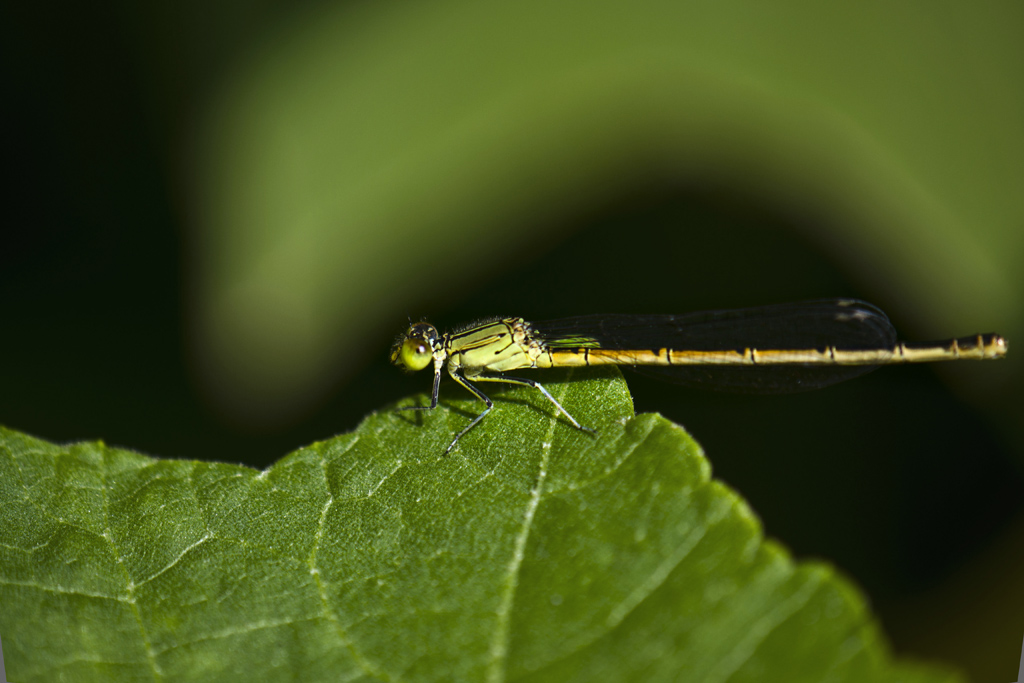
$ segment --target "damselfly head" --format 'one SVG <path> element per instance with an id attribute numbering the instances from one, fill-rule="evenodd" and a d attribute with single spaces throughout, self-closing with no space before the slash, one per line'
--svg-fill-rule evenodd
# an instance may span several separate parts
<path id="1" fill-rule="evenodd" d="M 415 372 L 423 369 L 431 363 L 434 349 L 438 339 L 437 329 L 429 323 L 419 322 L 411 325 L 404 335 L 399 337 L 392 348 L 391 359 L 392 363 L 409 372 Z"/>

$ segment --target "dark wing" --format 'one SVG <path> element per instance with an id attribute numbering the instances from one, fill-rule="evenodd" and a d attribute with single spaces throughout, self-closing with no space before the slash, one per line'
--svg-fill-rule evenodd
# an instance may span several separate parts
<path id="1" fill-rule="evenodd" d="M 678 315 L 590 315 L 531 324 L 536 335 L 552 348 L 572 348 L 581 346 L 627 350 L 669 348 L 674 350 L 821 349 L 832 346 L 838 349 L 892 351 L 897 341 L 896 332 L 884 312 L 869 303 L 847 299 L 827 299 L 743 309 L 698 312 Z M 639 372 L 677 383 L 720 391 L 747 393 L 785 393 L 821 388 L 868 372 L 878 365 L 791 364 L 762 366 L 637 366 Z"/>

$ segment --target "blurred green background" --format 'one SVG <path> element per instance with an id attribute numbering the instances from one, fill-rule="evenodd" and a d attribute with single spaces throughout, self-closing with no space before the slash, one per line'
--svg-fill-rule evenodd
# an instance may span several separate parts
<path id="1" fill-rule="evenodd" d="M 997 330 L 1019 345 L 1024 328 L 1024 5 L 1010 2 L 825 5 L 807 2 L 700 2 L 339 3 L 224 2 L 159 6 L 112 1 L 7 7 L 2 25 L 10 91 L 7 166 L 14 171 L 0 256 L 3 376 L 0 423 L 56 441 L 94 438 L 160 456 L 268 464 L 295 447 L 353 428 L 364 414 L 430 385 L 427 376 L 404 376 L 386 364 L 387 349 L 410 315 L 446 326 L 497 313 L 539 319 L 594 312 L 679 312 L 832 296 L 863 297 L 885 308 L 905 338 L 919 340 Z M 890 368 L 823 392 L 770 398 L 699 394 L 627 374 L 639 411 L 657 411 L 684 425 L 706 449 L 717 473 L 750 500 L 771 534 L 801 557 L 820 556 L 837 564 L 868 592 L 898 653 L 953 661 L 979 680 L 1011 680 L 1017 670 L 1024 615 L 1024 363 L 1013 349 L 1004 363 Z"/>

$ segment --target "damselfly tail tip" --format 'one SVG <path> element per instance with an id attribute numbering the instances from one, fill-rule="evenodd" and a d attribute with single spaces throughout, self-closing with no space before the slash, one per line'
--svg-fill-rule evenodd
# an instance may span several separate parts
<path id="1" fill-rule="evenodd" d="M 1004 358 L 1008 351 L 1008 341 L 1000 335 L 992 333 L 990 342 L 986 347 L 987 355 L 991 358 Z"/>

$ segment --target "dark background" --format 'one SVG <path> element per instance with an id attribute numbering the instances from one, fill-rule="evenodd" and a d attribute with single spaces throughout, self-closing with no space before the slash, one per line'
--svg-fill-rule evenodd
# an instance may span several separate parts
<path id="1" fill-rule="evenodd" d="M 406 376 L 387 365 L 388 337 L 382 337 L 354 375 L 302 421 L 272 433 L 252 433 L 230 426 L 201 398 L 188 352 L 184 294 L 189 265 L 183 243 L 183 207 L 174 146 L 191 112 L 217 83 L 213 68 L 263 29 L 213 22 L 209 30 L 221 39 L 200 39 L 176 61 L 145 41 L 155 35 L 172 42 L 174 18 L 144 16 L 114 4 L 27 6 L 5 23 L 8 81 L 6 165 L 17 177 L 9 189 L 0 268 L 2 382 L 0 424 L 55 441 L 95 439 L 162 457 L 228 460 L 264 467 L 299 446 L 355 427 L 363 415 L 429 386 L 427 376 Z M 956 650 L 957 630 L 937 634 L 933 612 L 963 605 L 968 619 L 983 598 L 957 592 L 958 580 L 996 575 L 1024 507 L 1020 455 L 994 418 L 960 399 L 931 367 L 895 367 L 819 392 L 770 398 L 697 393 L 626 373 L 639 411 L 656 411 L 685 426 L 705 448 L 719 476 L 739 491 L 762 517 L 768 534 L 783 541 L 799 557 L 824 557 L 848 573 L 870 596 L 897 651 L 953 660 L 985 676 L 971 653 Z M 407 311 L 445 327 L 486 315 L 513 314 L 539 319 L 594 312 L 674 312 L 836 296 L 866 298 L 886 308 L 885 294 L 863 290 L 823 246 L 806 238 L 829 217 L 802 213 L 727 183 L 691 184 L 656 180 L 558 218 L 549 231 L 565 237 L 527 257 L 499 258 L 475 286 L 435 295 L 426 310 Z M 1015 661 L 1024 622 L 992 630 L 1006 642 L 1007 661 Z M 275 9 L 269 4 L 246 12 L 253 27 L 272 26 Z M 896 317 L 893 323 L 908 339 L 916 336 Z M 991 331 L 950 329 L 949 336 Z"/>

